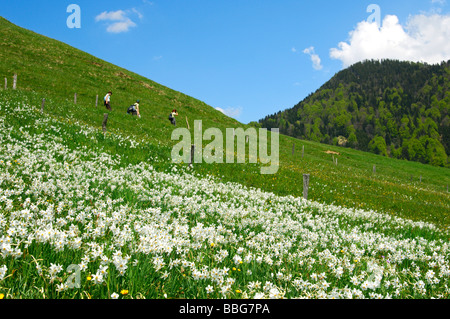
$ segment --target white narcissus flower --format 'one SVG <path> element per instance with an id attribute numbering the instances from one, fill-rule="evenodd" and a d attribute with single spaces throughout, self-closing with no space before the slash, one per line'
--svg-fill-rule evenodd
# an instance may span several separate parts
<path id="1" fill-rule="evenodd" d="M 118 299 L 119 298 L 119 294 L 115 292 L 111 294 L 111 299 Z"/>
<path id="2" fill-rule="evenodd" d="M 265 294 L 260 292 L 256 292 L 253 298 L 254 299 L 266 299 L 265 296 Z"/>
<path id="3" fill-rule="evenodd" d="M 5 265 L 4 265 L 0 267 L 0 281 L 3 280 L 6 274 L 7 270 L 7 266 Z"/>
<path id="4" fill-rule="evenodd" d="M 214 289 L 211 285 L 209 285 L 205 288 L 207 293 L 209 294 L 213 293 Z"/>

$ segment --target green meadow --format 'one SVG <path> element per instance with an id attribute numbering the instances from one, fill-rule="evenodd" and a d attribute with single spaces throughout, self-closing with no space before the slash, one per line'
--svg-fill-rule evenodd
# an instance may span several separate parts
<path id="1" fill-rule="evenodd" d="M 434 223 L 440 227 L 447 228 L 450 224 L 450 201 L 447 186 L 450 182 L 450 176 L 446 168 L 435 167 L 419 163 L 392 159 L 381 156 L 349 149 L 300 140 L 280 135 L 279 148 L 280 165 L 277 173 L 273 175 L 261 175 L 261 164 L 232 164 L 193 164 L 193 171 L 204 176 L 214 176 L 223 181 L 236 182 L 279 195 L 303 196 L 303 174 L 310 174 L 310 181 L 308 199 L 338 206 L 358 208 L 383 212 L 404 218 Z M 171 133 L 174 128 L 163 115 L 157 120 L 149 120 L 144 107 L 142 119 L 131 117 L 122 110 L 113 110 L 108 116 L 107 132 L 123 134 L 149 149 L 157 151 L 161 158 L 171 163 L 171 149 L 180 141 L 171 141 Z M 78 101 L 76 105 L 70 100 L 56 100 L 46 97 L 44 114 L 68 123 L 75 121 L 94 127 L 101 133 L 103 117 L 106 110 L 101 106 L 96 108 Z M 137 153 L 114 145 L 108 144 L 101 147 L 110 154 L 122 154 L 127 161 L 134 164 L 148 159 L 148 152 Z M 42 103 L 42 94 L 20 89 L 15 92 L 2 92 L 2 96 L 9 94 L 12 98 L 27 101 L 34 106 L 34 111 L 40 111 Z M 248 128 L 248 126 L 231 123 L 216 123 L 208 127 L 213 120 L 205 120 L 189 114 L 192 119 L 203 120 L 203 131 L 210 127 L 220 128 L 225 133 L 226 128 L 239 127 Z M 178 120 L 178 127 L 187 128 L 186 121 Z M 193 120 L 189 126 L 193 140 L 194 135 Z M 203 141 L 203 146 L 207 145 L 209 141 Z M 179 111 L 182 118 L 184 112 Z"/>
<path id="2" fill-rule="evenodd" d="M 177 142 L 171 139 L 174 128 L 167 119 L 171 109 L 178 109 L 177 128 L 188 128 L 194 135 L 194 121 L 201 120 L 204 129 L 249 128 L 200 101 L 63 44 L 20 28 L 0 18 L 0 76 L 8 78 L 8 89 L 0 88 L 0 141 L 2 153 L 0 157 L 0 242 L 3 250 L 0 262 L 0 297 L 5 298 L 296 298 L 353 298 L 357 297 L 448 298 L 448 232 L 450 224 L 449 169 L 399 160 L 345 148 L 294 139 L 283 135 L 279 137 L 279 168 L 276 174 L 261 175 L 261 163 L 229 164 L 171 163 L 171 151 Z M 74 290 L 66 286 L 71 274 L 65 269 L 74 263 L 82 269 L 81 286 Z M 141 100 L 141 119 L 126 114 L 126 108 L 137 99 Z M 108 90 L 113 90 L 112 111 L 107 111 L 101 102 Z M 303 174 L 310 174 L 308 201 L 303 200 Z M 17 90 L 11 88 L 13 74 L 18 74 Z M 104 113 L 108 113 L 107 132 L 102 131 Z"/>

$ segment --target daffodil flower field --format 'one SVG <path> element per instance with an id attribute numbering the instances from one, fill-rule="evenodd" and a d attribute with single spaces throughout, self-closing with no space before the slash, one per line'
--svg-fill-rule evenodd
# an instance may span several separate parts
<path id="1" fill-rule="evenodd" d="M 151 153 L 147 162 L 132 164 L 118 154 L 113 156 L 102 151 L 102 144 L 113 143 L 125 148 L 140 151 L 140 144 L 127 137 L 111 133 L 104 134 L 97 129 L 75 122 L 69 123 L 41 114 L 29 105 L 5 101 L 0 101 L 0 295 L 5 298 L 91 298 L 95 299 L 126 298 L 168 299 L 175 298 L 209 299 L 272 298 L 449 298 L 449 234 L 429 223 L 401 219 L 382 212 L 358 210 L 323 204 L 289 196 L 281 196 L 233 183 L 223 183 L 215 177 L 203 177 L 195 174 L 186 166 L 168 164 L 162 169 L 156 164 L 168 160 Z M 87 142 L 79 144 L 72 141 L 74 136 Z"/>

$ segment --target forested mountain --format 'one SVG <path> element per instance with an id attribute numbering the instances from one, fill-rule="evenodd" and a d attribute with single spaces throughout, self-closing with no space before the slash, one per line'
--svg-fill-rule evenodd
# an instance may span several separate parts
<path id="1" fill-rule="evenodd" d="M 449 166 L 450 142 L 450 60 L 437 65 L 389 60 L 376 61 L 372 60 L 358 63 L 340 72 L 313 94 L 292 108 L 275 114 L 260 120 L 261 126 L 269 128 L 279 128 L 280 132 L 297 138 L 338 145 L 376 153 L 387 156 L 441 166 Z"/>

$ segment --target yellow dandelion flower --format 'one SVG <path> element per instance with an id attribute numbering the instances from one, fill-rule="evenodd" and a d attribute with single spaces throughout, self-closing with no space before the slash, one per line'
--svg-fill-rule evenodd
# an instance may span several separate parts
<path id="1" fill-rule="evenodd" d="M 0 293 L 0 300 L 3 299 L 4 299 L 5 295 L 2 293 Z"/>
<path id="2" fill-rule="evenodd" d="M 129 291 L 124 289 L 123 290 L 122 289 L 120 293 L 123 295 L 128 295 Z"/>

